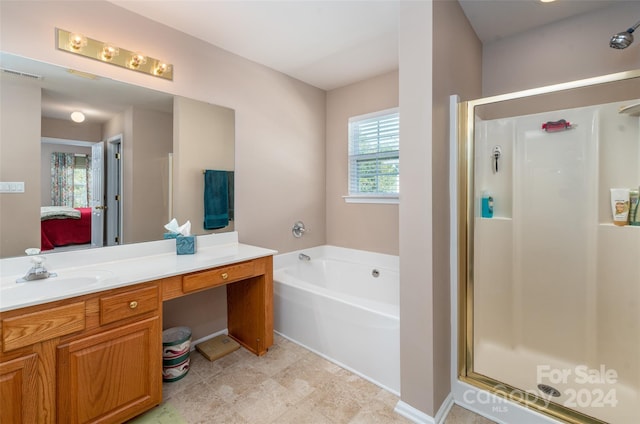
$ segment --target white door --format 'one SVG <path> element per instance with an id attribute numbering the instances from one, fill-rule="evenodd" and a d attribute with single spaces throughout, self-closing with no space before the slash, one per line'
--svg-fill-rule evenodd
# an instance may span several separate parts
<path id="1" fill-rule="evenodd" d="M 106 215 L 105 240 L 105 245 L 109 246 L 123 243 L 122 232 L 123 200 L 122 202 L 122 161 L 121 157 L 122 147 L 122 134 L 107 139 L 106 152 L 106 166 L 107 170 L 106 177 L 106 202 L 107 210 Z"/>
<path id="2" fill-rule="evenodd" d="M 104 177 L 103 156 L 104 142 L 100 142 L 92 145 L 92 193 L 90 201 L 90 205 L 92 210 L 91 247 L 102 247 L 104 244 L 104 214 L 105 208 L 104 203 Z"/>

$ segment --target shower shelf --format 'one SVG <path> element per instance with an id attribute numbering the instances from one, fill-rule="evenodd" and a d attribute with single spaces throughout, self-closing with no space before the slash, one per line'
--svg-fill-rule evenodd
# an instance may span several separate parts
<path id="1" fill-rule="evenodd" d="M 640 103 L 636 103 L 627 106 L 623 106 L 619 108 L 619 113 L 623 114 L 627 114 L 631 116 L 636 116 L 634 117 L 640 116 Z"/>
<path id="2" fill-rule="evenodd" d="M 640 226 L 627 225 L 623 226 L 618 226 L 612 223 L 608 223 L 599 223 L 599 226 L 608 227 L 627 228 L 631 228 L 636 229 L 640 231 Z"/>

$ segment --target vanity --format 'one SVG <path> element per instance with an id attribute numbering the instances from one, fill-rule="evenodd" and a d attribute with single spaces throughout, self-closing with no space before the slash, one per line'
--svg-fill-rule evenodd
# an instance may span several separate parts
<path id="1" fill-rule="evenodd" d="M 59 275 L 48 279 L 18 283 L 14 281 L 29 269 L 29 259 L 25 257 L 0 260 L 1 273 L 0 296 L 0 421 L 10 423 L 80 423 L 91 422 L 110 423 L 123 422 L 159 404 L 162 398 L 162 302 L 224 285 L 227 292 L 227 325 L 229 336 L 256 355 L 264 355 L 273 343 L 273 256 L 276 251 L 238 243 L 236 232 L 198 236 L 195 255 L 176 255 L 174 239 L 66 253 L 47 255 L 46 267 Z"/>

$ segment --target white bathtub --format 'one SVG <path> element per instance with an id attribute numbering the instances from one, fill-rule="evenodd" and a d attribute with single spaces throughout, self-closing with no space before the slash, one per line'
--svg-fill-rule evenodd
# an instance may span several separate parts
<path id="1" fill-rule="evenodd" d="M 276 332 L 343 367 L 396 394 L 400 393 L 399 318 L 399 257 L 332 246 L 320 246 L 290 253 L 274 256 L 274 327 Z M 300 253 L 308 255 L 312 260 L 304 261 L 297 258 Z M 378 271 L 378 278 L 372 275 L 374 270 Z"/>

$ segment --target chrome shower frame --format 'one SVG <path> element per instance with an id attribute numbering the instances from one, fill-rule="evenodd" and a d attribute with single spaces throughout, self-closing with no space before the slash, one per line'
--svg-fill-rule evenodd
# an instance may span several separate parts
<path id="1" fill-rule="evenodd" d="M 458 380 L 537 411 L 565 423 L 578 424 L 607 424 L 600 420 L 538 396 L 531 396 L 522 390 L 488 376 L 475 372 L 474 365 L 474 224 L 477 213 L 474 209 L 476 194 L 474 190 L 475 150 L 474 146 L 475 120 L 480 106 L 509 109 L 508 101 L 531 102 L 534 107 L 547 107 L 551 99 L 564 98 L 573 90 L 595 90 L 598 94 L 602 92 L 612 96 L 623 95 L 617 92 L 622 90 L 609 90 L 610 84 L 640 79 L 640 69 L 532 89 L 464 102 L 458 105 L 458 214 Z"/>

